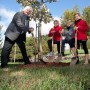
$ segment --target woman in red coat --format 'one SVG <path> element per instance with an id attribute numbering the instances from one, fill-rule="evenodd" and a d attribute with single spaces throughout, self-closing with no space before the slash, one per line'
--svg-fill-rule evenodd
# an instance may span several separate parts
<path id="1" fill-rule="evenodd" d="M 88 27 L 87 23 L 83 20 L 82 20 L 80 15 L 81 14 L 77 13 L 73 16 L 75 16 L 75 28 L 74 29 L 76 30 L 77 34 L 77 45 L 80 46 L 80 42 L 82 44 L 85 55 L 85 63 L 83 64 L 88 64 L 88 54 L 87 43 L 86 45 L 87 41 L 87 35 Z"/>
<path id="2" fill-rule="evenodd" d="M 62 27 L 60 26 L 59 25 L 59 21 L 58 20 L 54 20 L 54 27 L 52 28 L 51 29 L 49 32 L 48 36 L 53 38 L 49 40 L 48 41 L 48 47 L 50 51 L 50 54 L 49 52 L 48 56 L 52 56 L 52 43 L 55 44 L 57 44 L 57 50 L 59 55 L 60 53 L 60 41 L 61 37 L 60 32 L 62 31 Z M 53 40 L 53 41 L 52 42 L 52 40 Z"/>

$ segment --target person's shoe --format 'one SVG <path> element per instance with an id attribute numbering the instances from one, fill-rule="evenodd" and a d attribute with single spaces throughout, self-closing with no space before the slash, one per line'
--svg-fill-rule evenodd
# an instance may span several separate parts
<path id="1" fill-rule="evenodd" d="M 51 52 L 46 55 L 48 56 L 52 56 L 53 54 L 53 52 Z"/>
<path id="2" fill-rule="evenodd" d="M 1 68 L 7 68 L 7 64 L 1 64 Z"/>
<path id="3" fill-rule="evenodd" d="M 79 64 L 80 63 L 79 58 L 77 55 L 77 60 L 76 64 Z"/>

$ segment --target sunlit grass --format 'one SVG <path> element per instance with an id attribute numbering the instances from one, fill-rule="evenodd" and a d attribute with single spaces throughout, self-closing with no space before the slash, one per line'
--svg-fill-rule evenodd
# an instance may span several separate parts
<path id="1" fill-rule="evenodd" d="M 0 90 L 89 90 L 90 86 L 90 64 L 86 66 L 87 65 L 84 65 L 80 64 L 75 66 L 61 67 L 43 67 L 45 68 L 41 67 L 43 68 L 38 67 L 34 68 L 36 67 L 28 67 L 24 68 L 18 67 L 19 65 L 15 64 L 17 65 L 11 65 L 11 63 L 9 66 L 9 70 L 7 71 L 3 70 L 5 69 L 0 69 Z"/>
<path id="2" fill-rule="evenodd" d="M 80 59 L 80 64 L 74 66 L 58 67 L 53 67 L 55 66 L 51 67 L 25 67 L 27 68 L 20 67 L 20 64 L 24 64 L 20 62 L 14 62 L 16 63 L 10 62 L 9 65 L 8 70 L 7 68 L 5 69 L 1 69 L 0 67 L 0 90 L 90 90 L 90 64 L 87 65 L 83 65 L 84 61 L 84 59 L 82 59 L 81 61 Z M 70 60 L 63 60 L 63 62 L 70 62 Z M 84 50 L 80 51 L 80 53 L 84 52 L 82 51 Z M 70 51 L 66 52 L 69 53 L 69 52 Z M 88 62 L 90 63 L 90 61 Z"/>

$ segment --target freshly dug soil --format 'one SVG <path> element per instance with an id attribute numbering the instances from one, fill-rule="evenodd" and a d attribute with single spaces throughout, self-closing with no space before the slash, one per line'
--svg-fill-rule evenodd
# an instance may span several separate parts
<path id="1" fill-rule="evenodd" d="M 32 63 L 27 65 L 21 65 L 18 67 L 25 68 L 33 68 L 42 67 L 40 68 L 45 67 L 54 67 L 52 66 L 57 67 L 61 67 L 70 66 L 70 63 L 65 63 L 61 62 L 57 63 L 53 62 L 44 62 L 46 63 L 40 62 L 34 62 L 36 63 Z"/>

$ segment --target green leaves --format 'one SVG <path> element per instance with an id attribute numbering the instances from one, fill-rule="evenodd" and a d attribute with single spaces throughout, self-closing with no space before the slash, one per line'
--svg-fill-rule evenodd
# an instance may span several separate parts
<path id="1" fill-rule="evenodd" d="M 89 6 L 85 8 L 84 7 L 83 14 L 83 18 L 85 19 L 89 26 L 89 30 L 90 28 L 90 6 Z"/>
<path id="2" fill-rule="evenodd" d="M 30 20 L 33 19 L 35 20 L 33 21 L 38 21 L 36 20 L 40 21 L 44 21 L 42 22 L 47 23 L 51 21 L 52 20 L 52 16 L 45 4 L 42 2 L 34 0 L 17 0 L 18 3 L 25 7 L 26 6 L 28 5 L 32 6 L 33 10 L 33 12 L 31 16 L 30 15 Z M 54 0 L 49 0 L 52 1 Z M 48 0 L 47 2 L 49 2 Z"/>

